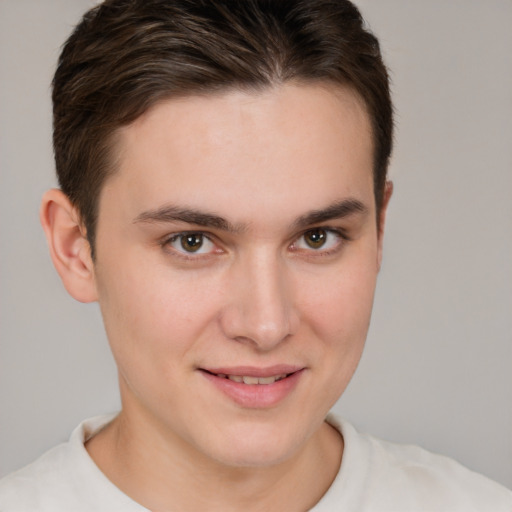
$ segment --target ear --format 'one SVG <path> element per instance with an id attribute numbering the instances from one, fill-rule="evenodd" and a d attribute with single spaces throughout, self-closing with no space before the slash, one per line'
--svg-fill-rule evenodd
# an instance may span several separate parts
<path id="1" fill-rule="evenodd" d="M 68 198 L 61 190 L 53 189 L 45 193 L 43 197 L 40 212 L 40 220 L 46 235 L 53 263 L 67 291 L 72 297 L 81 302 L 92 302 L 97 300 L 97 296 L 93 262 L 92 262 L 90 246 L 85 234 L 85 229 L 82 224 L 77 209 L 73 206 Z"/>
<path id="2" fill-rule="evenodd" d="M 387 210 L 393 191 L 393 184 L 391 181 L 387 181 L 385 186 L 384 195 L 379 216 L 378 223 L 378 249 L 377 260 L 378 270 L 380 270 L 382 261 L 383 246 L 383 242 Z"/>

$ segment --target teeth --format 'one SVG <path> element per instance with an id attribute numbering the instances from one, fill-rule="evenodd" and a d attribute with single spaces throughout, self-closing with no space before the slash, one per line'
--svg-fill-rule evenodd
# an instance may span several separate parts
<path id="1" fill-rule="evenodd" d="M 257 379 L 259 384 L 271 384 L 277 381 L 277 377 L 273 376 L 272 377 L 268 377 L 260 378 Z M 244 381 L 245 383 L 245 378 Z"/>
<path id="2" fill-rule="evenodd" d="M 288 374 L 282 374 L 274 376 L 266 377 L 241 376 L 233 375 L 217 374 L 218 377 L 222 378 L 226 378 L 235 382 L 239 383 L 243 383 L 247 385 L 256 385 L 258 384 L 263 385 L 267 385 L 272 384 L 277 381 L 284 379 Z"/>

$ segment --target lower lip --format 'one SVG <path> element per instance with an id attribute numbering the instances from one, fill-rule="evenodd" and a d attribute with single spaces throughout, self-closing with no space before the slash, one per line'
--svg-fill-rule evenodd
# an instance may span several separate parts
<path id="1" fill-rule="evenodd" d="M 256 409 L 269 408 L 276 406 L 294 391 L 302 375 L 304 370 L 299 370 L 285 378 L 270 384 L 261 384 L 249 385 L 233 381 L 227 378 L 219 377 L 205 371 L 201 371 L 205 378 L 217 388 L 234 401 L 237 405 L 247 408 L 252 408 Z"/>

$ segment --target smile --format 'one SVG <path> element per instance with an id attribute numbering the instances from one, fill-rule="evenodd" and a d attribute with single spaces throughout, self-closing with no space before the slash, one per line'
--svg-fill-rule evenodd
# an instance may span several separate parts
<path id="1" fill-rule="evenodd" d="M 244 366 L 228 368 L 199 368 L 200 372 L 212 386 L 232 402 L 244 408 L 256 409 L 276 407 L 294 392 L 299 383 L 303 378 L 306 368 L 290 365 L 278 365 L 268 368 L 259 368 Z"/>
<path id="2" fill-rule="evenodd" d="M 250 376 L 232 375 L 221 374 L 214 374 L 216 377 L 221 378 L 228 379 L 234 382 L 241 383 L 248 385 L 269 385 L 281 380 L 291 375 L 285 373 L 273 376 L 263 377 Z"/>

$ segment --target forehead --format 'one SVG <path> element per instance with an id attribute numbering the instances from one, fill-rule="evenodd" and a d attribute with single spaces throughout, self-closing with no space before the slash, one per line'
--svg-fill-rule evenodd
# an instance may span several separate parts
<path id="1" fill-rule="evenodd" d="M 160 204 L 173 203 L 217 211 L 221 208 L 224 216 L 249 216 L 255 208 L 281 214 L 295 208 L 300 215 L 300 204 L 308 203 L 307 208 L 322 208 L 326 202 L 338 200 L 342 195 L 373 194 L 373 148 L 370 122 L 362 100 L 352 90 L 323 85 L 296 85 L 288 84 L 254 92 L 232 91 L 220 94 L 174 98 L 159 103 L 129 125 L 121 129 L 118 135 L 118 169 L 105 185 L 105 189 L 112 190 L 135 208 L 150 209 Z"/>

